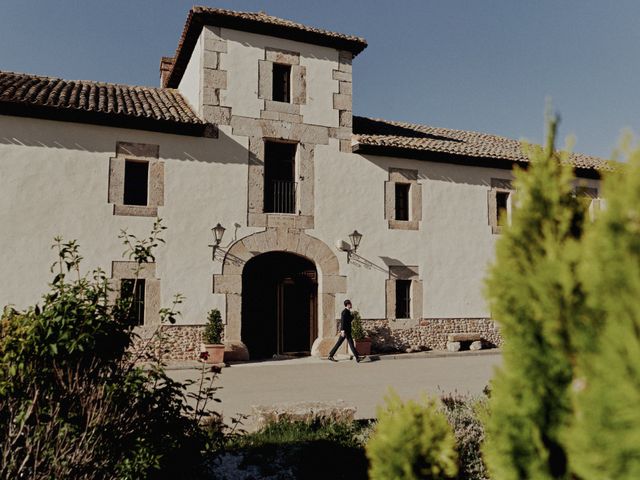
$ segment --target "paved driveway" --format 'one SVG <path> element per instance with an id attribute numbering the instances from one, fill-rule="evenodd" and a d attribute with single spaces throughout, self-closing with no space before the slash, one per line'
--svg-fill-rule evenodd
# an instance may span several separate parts
<path id="1" fill-rule="evenodd" d="M 382 403 L 385 394 L 391 386 L 402 398 L 418 398 L 422 392 L 437 394 L 455 392 L 474 395 L 479 395 L 493 374 L 495 367 L 502 362 L 499 352 L 484 352 L 478 355 L 471 351 L 448 356 L 408 356 L 391 360 L 364 361 L 359 364 L 345 359 L 335 363 L 314 358 L 309 358 L 233 365 L 223 370 L 218 383 L 222 388 L 217 395 L 222 401 L 218 408 L 227 420 L 236 413 L 251 414 L 251 406 L 308 401 L 331 401 L 339 399 L 357 408 L 356 418 L 371 418 L 375 416 L 376 406 Z M 193 369 L 169 370 L 172 378 L 183 381 L 188 378 L 196 378 L 200 372 Z"/>

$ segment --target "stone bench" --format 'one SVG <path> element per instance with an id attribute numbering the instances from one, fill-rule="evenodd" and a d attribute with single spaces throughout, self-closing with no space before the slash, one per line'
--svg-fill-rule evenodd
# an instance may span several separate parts
<path id="1" fill-rule="evenodd" d="M 469 350 L 478 350 L 482 349 L 482 341 L 480 333 L 453 333 L 448 335 L 447 340 L 447 350 L 452 352 L 456 352 L 462 349 L 462 343 L 469 344 Z"/>
<path id="2" fill-rule="evenodd" d="M 330 402 L 307 402 L 285 403 L 270 405 L 253 405 L 252 410 L 256 425 L 259 428 L 271 423 L 282 421 L 313 423 L 311 422 L 330 423 L 349 423 L 354 421 L 356 408 L 346 404 L 341 400 Z"/>

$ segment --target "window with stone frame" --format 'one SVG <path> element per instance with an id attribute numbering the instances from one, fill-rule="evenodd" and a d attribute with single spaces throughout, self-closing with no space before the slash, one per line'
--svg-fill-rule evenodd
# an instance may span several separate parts
<path id="1" fill-rule="evenodd" d="M 145 311 L 145 279 L 121 279 L 120 292 L 121 298 L 130 298 L 131 302 L 128 313 L 127 320 L 130 326 L 140 326 L 144 325 Z"/>
<path id="2" fill-rule="evenodd" d="M 291 99 L 291 65 L 276 63 L 274 63 L 272 73 L 272 99 L 279 102 L 290 103 Z"/>
<path id="3" fill-rule="evenodd" d="M 302 118 L 300 106 L 306 104 L 306 67 L 300 64 L 300 53 L 266 46 L 264 60 L 258 60 L 258 98 L 265 100 L 264 108 L 261 112 L 261 118 L 285 121 L 295 123 L 302 123 Z"/>
<path id="4" fill-rule="evenodd" d="M 598 192 L 598 188 L 590 187 L 583 185 L 579 185 L 575 187 L 575 194 L 583 208 L 586 216 L 588 216 L 590 221 L 594 221 L 601 208 L 601 201 Z"/>
<path id="5" fill-rule="evenodd" d="M 393 320 L 409 320 L 418 321 L 422 318 L 423 310 L 423 283 L 420 279 L 418 266 L 394 265 L 389 266 L 389 278 L 386 282 L 386 318 Z"/>
<path id="6" fill-rule="evenodd" d="M 130 320 L 132 326 L 151 326 L 160 324 L 161 295 L 160 280 L 156 275 L 156 265 L 153 261 L 139 266 L 136 261 L 112 261 L 111 270 L 109 302 L 115 302 L 118 297 L 124 295 L 133 295 L 133 301 Z"/>
<path id="7" fill-rule="evenodd" d="M 505 226 L 510 223 L 512 203 L 514 190 L 513 192 L 511 180 L 507 179 L 499 179 L 493 178 L 491 181 L 491 188 L 488 193 L 488 222 L 491 228 L 493 234 L 499 234 Z"/>
<path id="8" fill-rule="evenodd" d="M 113 204 L 113 214 L 117 215 L 154 217 L 158 215 L 158 207 L 164 205 L 164 162 L 159 160 L 159 145 L 124 142 L 116 142 L 116 157 L 110 157 L 108 187 L 108 203 Z"/>
<path id="9" fill-rule="evenodd" d="M 389 179 L 385 184 L 385 217 L 388 221 L 388 227 L 391 229 L 414 230 L 419 230 L 422 217 L 422 186 L 418 182 L 418 171 L 414 170 L 395 168 L 389 168 Z"/>

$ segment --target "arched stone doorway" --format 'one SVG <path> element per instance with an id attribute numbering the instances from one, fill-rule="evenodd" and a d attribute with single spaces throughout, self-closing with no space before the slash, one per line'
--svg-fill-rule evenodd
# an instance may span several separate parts
<path id="1" fill-rule="evenodd" d="M 285 252 L 269 252 L 254 257 L 245 265 L 242 276 L 242 316 L 241 337 L 248 350 L 251 359 L 269 358 L 275 355 L 287 355 L 302 356 L 310 354 L 312 345 L 317 335 L 317 272 L 314 263 L 297 255 Z"/>
<path id="2" fill-rule="evenodd" d="M 266 230 L 248 236 L 234 243 L 225 254 L 221 274 L 213 276 L 213 292 L 226 295 L 225 328 L 225 360 L 249 360 L 249 353 L 242 334 L 243 276 L 244 267 L 253 259 L 268 252 L 288 252 L 304 258 L 316 266 L 317 278 L 317 335 L 311 348 L 311 354 L 317 356 L 326 355 L 335 341 L 337 312 L 336 307 L 336 294 L 346 292 L 346 277 L 339 275 L 339 262 L 334 252 L 322 241 L 295 228 L 267 228 Z"/>

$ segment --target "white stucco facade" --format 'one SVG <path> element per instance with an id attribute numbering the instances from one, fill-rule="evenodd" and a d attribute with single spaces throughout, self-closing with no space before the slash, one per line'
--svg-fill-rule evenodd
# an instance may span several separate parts
<path id="1" fill-rule="evenodd" d="M 38 302 L 52 276 L 49 269 L 56 256 L 50 247 L 56 234 L 80 242 L 84 269 L 101 268 L 110 275 L 113 261 L 122 261 L 123 246 L 118 237 L 121 228 L 142 237 L 149 233 L 154 217 L 116 215 L 108 199 L 111 163 L 118 142 L 157 145 L 164 168 L 164 200 L 157 213 L 167 227 L 166 244 L 157 249 L 156 275 L 160 282 L 160 303 L 167 306 L 176 292 L 185 296 L 178 325 L 203 325 L 209 310 L 218 307 L 227 321 L 229 340 L 243 341 L 239 320 L 227 308 L 239 308 L 237 279 L 224 272 L 222 257 L 212 258 L 212 227 L 219 223 L 227 229 L 220 248 L 223 255 L 252 234 L 273 230 L 275 236 L 309 236 L 320 241 L 333 254 L 315 252 L 318 258 L 338 258 L 337 271 L 320 272 L 316 353 L 326 352 L 326 344 L 334 338 L 331 322 L 338 318 L 343 298 L 351 298 L 364 319 L 389 321 L 388 286 L 390 267 L 409 266 L 419 272 L 421 293 L 415 317 L 402 323 L 411 328 L 433 319 L 484 319 L 492 317 L 483 296 L 483 282 L 498 236 L 491 229 L 487 197 L 494 179 L 511 180 L 510 170 L 376 155 L 362 155 L 344 151 L 344 129 L 350 130 L 351 112 L 344 104 L 346 87 L 350 102 L 350 57 L 347 65 L 337 49 L 225 28 L 210 30 L 205 26 L 177 88 L 198 114 L 203 115 L 203 91 L 215 88 L 215 102 L 228 110 L 228 121 L 219 122 L 217 139 L 4 115 L 0 115 L 0 261 L 0 305 L 13 304 L 20 308 Z M 266 139 L 296 142 L 309 153 L 308 163 L 297 165 L 300 181 L 311 182 L 300 188 L 300 209 L 311 208 L 304 224 L 295 224 L 295 216 L 251 217 L 252 184 L 261 174 L 252 176 L 252 153 L 260 160 L 255 144 Z M 303 67 L 305 96 L 291 111 L 292 121 L 278 120 L 278 104 L 270 112 L 268 99 L 260 98 L 259 67 L 269 49 L 295 53 L 295 68 Z M 393 169 L 416 171 L 421 193 L 421 218 L 417 229 L 392 229 L 385 214 L 385 185 Z M 355 228 L 364 235 L 355 260 L 347 264 L 347 254 L 336 247 L 337 241 L 346 241 Z M 237 284 L 226 293 L 214 293 L 216 275 Z M 204 35 L 212 35 L 217 49 L 208 51 Z M 208 84 L 205 69 L 215 70 L 216 82 Z M 216 60 L 207 60 L 213 51 Z M 597 188 L 597 179 L 588 182 Z"/>

